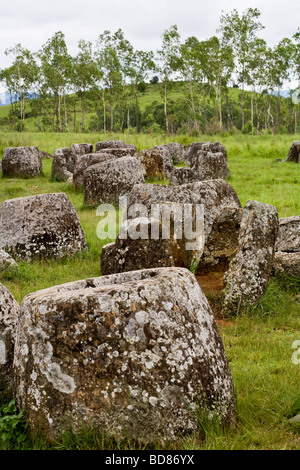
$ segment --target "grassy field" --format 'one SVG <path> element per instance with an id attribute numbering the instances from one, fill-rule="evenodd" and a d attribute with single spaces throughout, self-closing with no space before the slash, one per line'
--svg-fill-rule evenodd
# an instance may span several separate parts
<path id="1" fill-rule="evenodd" d="M 235 430 L 220 430 L 213 425 L 201 430 L 199 425 L 199 435 L 181 439 L 170 448 L 184 449 L 300 449 L 300 426 L 290 424 L 287 419 L 300 412 L 300 365 L 292 362 L 293 342 L 300 339 L 300 285 L 295 279 L 272 278 L 266 293 L 256 307 L 235 317 L 224 318 L 216 315 L 235 383 L 238 406 L 238 424 Z M 184 143 L 206 140 L 219 141 L 226 145 L 231 176 L 228 181 L 236 191 L 243 206 L 250 198 L 277 206 L 280 217 L 300 215 L 300 164 L 277 162 L 278 158 L 284 159 L 293 140 L 299 140 L 300 136 L 248 136 L 242 135 L 187 138 L 187 136 L 116 135 L 74 134 L 30 134 L 0 133 L 0 157 L 7 146 L 36 145 L 42 150 L 52 153 L 57 148 L 67 146 L 74 142 L 91 142 L 113 138 L 135 144 L 139 149 L 173 141 Z M 6 199 L 50 192 L 65 192 L 75 207 L 81 222 L 89 247 L 89 252 L 69 259 L 28 263 L 19 263 L 20 273 L 11 278 L 0 276 L 0 280 L 12 293 L 19 302 L 28 293 L 57 284 L 100 275 L 100 253 L 104 242 L 99 240 L 96 235 L 97 218 L 95 209 L 85 208 L 83 202 L 83 194 L 62 182 L 51 181 L 51 160 L 43 160 L 43 176 L 26 180 L 0 178 L 0 203 Z M 82 434 L 75 436 L 69 431 L 51 447 L 61 449 L 134 449 L 143 448 L 140 444 L 126 439 L 121 443 L 92 431 L 83 430 Z M 6 440 L 0 437 L 0 448 L 46 448 L 47 444 L 41 439 L 31 440 L 12 406 L 3 413 L 11 417 L 11 426 L 17 422 L 12 433 L 6 432 Z M 161 449 L 160 443 L 146 447 Z M 214 312 L 215 298 L 209 297 Z M 3 431 L 0 408 L 0 436 Z"/>

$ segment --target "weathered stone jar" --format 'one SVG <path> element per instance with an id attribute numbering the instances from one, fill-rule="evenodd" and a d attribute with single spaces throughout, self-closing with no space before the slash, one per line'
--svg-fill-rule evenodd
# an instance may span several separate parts
<path id="1" fill-rule="evenodd" d="M 12 371 L 14 351 L 15 331 L 16 324 L 19 314 L 20 307 L 12 295 L 5 286 L 0 283 L 0 395 L 5 396 L 11 396 L 13 379 L 13 373 Z"/>
<path id="2" fill-rule="evenodd" d="M 20 177 L 27 178 L 37 176 L 42 174 L 42 161 L 39 149 L 35 145 L 30 147 L 10 147 L 5 149 L 2 160 L 2 168 L 3 176 L 10 177 Z"/>
<path id="3" fill-rule="evenodd" d="M 46 257 L 59 258 L 66 256 L 71 256 L 84 250 L 88 249 L 84 234 L 74 207 L 68 198 L 65 193 L 49 193 L 32 196 L 17 198 L 4 201 L 0 207 L 0 249 L 4 250 L 15 258 L 30 261 L 36 258 Z"/>
<path id="4" fill-rule="evenodd" d="M 42 429 L 44 435 L 52 438 L 56 436 L 71 424 L 75 431 L 81 428 L 82 423 L 93 426 L 111 435 L 122 436 L 125 432 L 133 438 L 147 441 L 155 439 L 174 440 L 184 433 L 189 433 L 197 430 L 196 401 L 200 402 L 203 410 L 211 417 L 218 417 L 223 423 L 234 424 L 236 415 L 233 382 L 221 338 L 208 303 L 195 278 L 186 268 L 158 268 L 99 277 L 65 284 L 31 294 L 24 298 L 18 322 L 14 361 L 15 392 L 18 405 L 25 413 L 32 430 Z"/>

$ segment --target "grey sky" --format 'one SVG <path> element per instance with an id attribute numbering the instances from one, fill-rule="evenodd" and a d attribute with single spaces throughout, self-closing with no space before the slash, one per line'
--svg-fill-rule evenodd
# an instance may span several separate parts
<path id="1" fill-rule="evenodd" d="M 275 1 L 271 0 L 151 0 L 115 0 L 111 2 L 107 0 L 50 0 L 47 4 L 40 0 L 0 0 L 0 69 L 10 65 L 10 60 L 4 54 L 5 49 L 17 43 L 21 44 L 32 51 L 36 51 L 57 31 L 62 31 L 65 36 L 70 54 L 76 54 L 77 44 L 80 39 L 84 39 L 95 42 L 100 33 L 107 29 L 113 32 L 120 28 L 124 31 L 126 37 L 137 49 L 156 50 L 160 45 L 160 37 L 163 31 L 176 23 L 182 39 L 194 35 L 201 39 L 205 39 L 216 33 L 222 11 L 231 11 L 234 7 L 241 11 L 249 7 L 258 7 L 262 13 L 261 20 L 265 27 L 261 35 L 271 46 L 284 37 L 291 37 L 297 30 L 300 25 L 300 0 Z"/>

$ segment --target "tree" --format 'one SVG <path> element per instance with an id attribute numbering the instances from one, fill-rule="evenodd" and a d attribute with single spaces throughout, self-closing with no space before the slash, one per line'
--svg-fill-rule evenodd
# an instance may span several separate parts
<path id="1" fill-rule="evenodd" d="M 23 130 L 25 115 L 25 99 L 34 83 L 37 79 L 38 73 L 38 69 L 34 55 L 27 48 L 23 48 L 21 44 L 18 44 L 6 50 L 5 54 L 13 57 L 13 63 L 9 68 L 2 72 L 2 78 L 5 82 L 10 94 L 15 94 L 20 101 L 20 130 Z"/>
<path id="2" fill-rule="evenodd" d="M 273 49 L 274 73 L 274 82 L 277 89 L 276 112 L 276 129 L 280 128 L 279 127 L 280 119 L 280 93 L 285 82 L 289 80 L 292 70 L 292 62 L 294 51 L 294 46 L 291 40 L 287 38 L 283 38 Z"/>
<path id="3" fill-rule="evenodd" d="M 294 99 L 293 98 L 294 110 L 294 132 L 296 135 L 297 129 L 297 111 L 299 110 L 300 94 L 300 27 L 299 27 L 297 32 L 293 35 L 294 43 L 293 66 L 293 71 L 294 75 L 298 81 L 298 88 L 295 92 Z"/>
<path id="4" fill-rule="evenodd" d="M 206 75 L 209 83 L 213 85 L 215 92 L 215 116 L 216 124 L 218 124 L 221 130 L 223 124 L 222 119 L 222 104 L 221 93 L 222 87 L 227 89 L 228 81 L 230 80 L 234 66 L 232 50 L 231 46 L 222 43 L 218 37 L 214 36 L 206 42 L 206 46 L 205 46 L 208 56 L 206 71 Z"/>
<path id="5" fill-rule="evenodd" d="M 127 59 L 127 64 L 126 73 L 130 79 L 132 91 L 132 95 L 135 103 L 135 114 L 136 132 L 140 131 L 139 130 L 139 102 L 140 88 L 142 84 L 144 84 L 148 77 L 150 72 L 155 69 L 154 57 L 153 52 L 146 52 L 139 50 L 134 50 L 132 47 L 129 51 Z"/>
<path id="6" fill-rule="evenodd" d="M 92 42 L 87 42 L 81 39 L 78 44 L 78 51 L 77 55 L 74 59 L 74 74 L 73 83 L 76 89 L 78 95 L 80 99 L 81 107 L 82 118 L 81 125 L 82 131 L 85 127 L 85 114 L 87 110 L 86 108 L 87 90 L 93 86 L 97 71 L 96 69 L 96 65 L 93 58 L 92 46 Z"/>
<path id="7" fill-rule="evenodd" d="M 184 43 L 180 45 L 180 55 L 178 69 L 183 80 L 188 82 L 189 86 L 189 97 L 187 100 L 191 110 L 194 128 L 198 129 L 197 115 L 195 101 L 195 86 L 198 86 L 198 90 L 202 85 L 205 77 L 205 73 L 207 65 L 207 59 L 208 57 L 205 42 L 201 42 L 195 37 L 188 37 Z"/>
<path id="8" fill-rule="evenodd" d="M 254 104 L 255 106 L 256 124 L 257 132 L 259 132 L 260 126 L 260 119 L 262 112 L 262 108 L 258 102 L 265 98 L 262 93 L 263 89 L 267 86 L 266 68 L 267 54 L 267 44 L 265 40 L 257 38 L 252 42 L 252 47 L 249 55 L 247 64 L 248 72 L 248 85 L 251 86 L 251 122 L 252 130 L 254 127 Z"/>
<path id="9" fill-rule="evenodd" d="M 114 34 L 107 30 L 98 37 L 96 55 L 98 67 L 98 73 L 102 76 L 103 88 L 103 104 L 105 110 L 105 89 L 108 91 L 109 95 L 110 127 L 110 132 L 113 132 L 113 116 L 115 103 L 124 89 L 124 77 L 123 73 L 127 63 L 127 57 L 132 47 L 129 42 L 125 39 L 123 31 L 120 29 Z"/>
<path id="10" fill-rule="evenodd" d="M 162 45 L 161 49 L 157 51 L 158 71 L 161 77 L 162 88 L 162 92 L 164 103 L 164 112 L 165 118 L 166 132 L 169 133 L 169 122 L 167 106 L 168 98 L 168 93 L 170 85 L 170 80 L 174 73 L 178 69 L 179 63 L 179 56 L 180 36 L 176 25 L 173 25 L 169 30 L 165 30 L 162 36 Z"/>
<path id="11" fill-rule="evenodd" d="M 253 45 L 254 42 L 257 36 L 257 32 L 265 27 L 258 21 L 258 19 L 262 13 L 256 8 L 249 8 L 241 14 L 241 17 L 236 9 L 229 13 L 224 13 L 221 17 L 219 30 L 222 35 L 222 42 L 232 46 L 235 58 L 237 78 L 238 82 L 241 86 L 241 102 L 242 130 L 245 124 L 244 107 L 244 93 L 245 85 L 249 80 L 248 70 L 247 66 Z"/>
<path id="12" fill-rule="evenodd" d="M 45 83 L 45 87 L 54 98 L 54 114 L 56 122 L 56 131 L 63 131 L 61 112 L 61 101 L 63 97 L 63 103 L 65 114 L 65 128 L 66 126 L 66 106 L 65 95 L 67 86 L 70 86 L 70 80 L 72 69 L 72 60 L 68 53 L 64 34 L 61 32 L 56 32 L 42 47 L 39 55 L 41 62 L 41 68 Z"/>

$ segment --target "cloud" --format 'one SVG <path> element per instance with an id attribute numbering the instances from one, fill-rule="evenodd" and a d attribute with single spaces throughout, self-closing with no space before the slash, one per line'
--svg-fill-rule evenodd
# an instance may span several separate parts
<path id="1" fill-rule="evenodd" d="M 176 23 L 183 39 L 189 36 L 195 35 L 200 39 L 206 39 L 216 33 L 222 11 L 230 11 L 235 7 L 241 12 L 250 6 L 259 8 L 262 13 L 261 20 L 266 29 L 260 34 L 272 45 L 286 36 L 291 37 L 299 26 L 300 0 L 285 0 L 285 2 L 271 2 L 267 0 L 212 0 L 205 2 L 198 0 L 116 0 L 110 3 L 106 0 L 52 0 L 47 5 L 39 0 L 14 0 L 13 4 L 9 2 L 2 2 L 0 9 L 0 68 L 6 67 L 11 63 L 4 53 L 5 49 L 17 43 L 21 43 L 25 47 L 33 51 L 38 50 L 56 31 L 62 31 L 65 35 L 70 54 L 75 54 L 80 38 L 95 42 L 100 33 L 107 29 L 113 32 L 120 28 L 124 31 L 125 35 L 136 48 L 147 50 L 157 50 L 160 46 L 163 31 Z"/>

